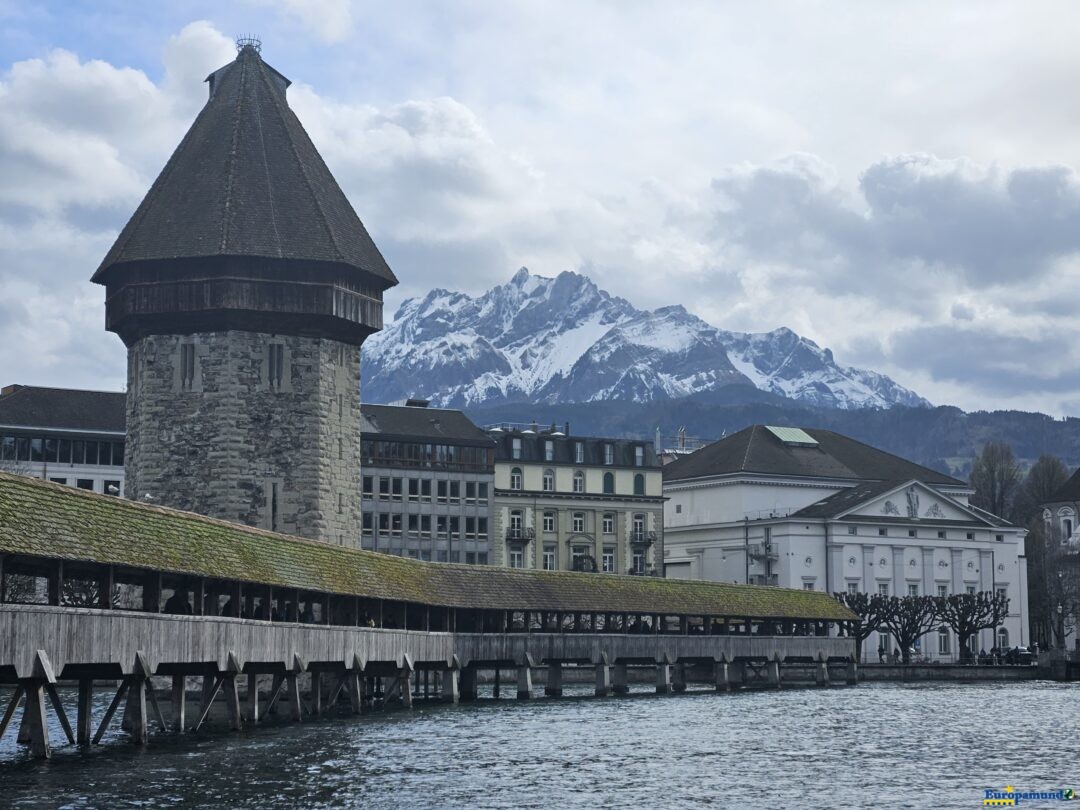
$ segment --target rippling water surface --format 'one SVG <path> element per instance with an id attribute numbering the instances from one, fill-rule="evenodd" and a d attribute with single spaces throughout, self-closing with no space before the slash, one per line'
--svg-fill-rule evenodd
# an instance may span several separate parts
<path id="1" fill-rule="evenodd" d="M 982 789 L 1010 784 L 1026 789 L 1080 788 L 1080 684 L 1020 683 L 1016 684 L 867 684 L 854 688 L 725 694 L 689 693 L 683 696 L 482 701 L 456 707 L 427 707 L 294 725 L 274 723 L 235 735 L 221 729 L 182 738 L 159 734 L 142 750 L 119 739 L 87 751 L 59 748 L 50 763 L 28 760 L 9 732 L 0 743 L 0 805 L 18 807 L 226 806 L 385 807 L 701 807 L 982 807 Z"/>

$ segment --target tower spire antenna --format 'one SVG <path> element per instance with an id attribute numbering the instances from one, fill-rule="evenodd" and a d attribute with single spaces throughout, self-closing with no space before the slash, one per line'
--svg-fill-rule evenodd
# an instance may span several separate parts
<path id="1" fill-rule="evenodd" d="M 257 53 L 261 53 L 261 41 L 256 35 L 248 34 L 236 38 L 235 42 L 238 53 L 247 47 L 251 47 Z"/>

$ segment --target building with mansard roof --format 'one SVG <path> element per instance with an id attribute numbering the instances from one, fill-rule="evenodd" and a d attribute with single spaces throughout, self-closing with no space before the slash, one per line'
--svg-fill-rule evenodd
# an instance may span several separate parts
<path id="1" fill-rule="evenodd" d="M 105 287 L 106 328 L 116 333 L 128 348 L 125 487 L 128 496 L 240 523 L 343 545 L 358 545 L 361 533 L 359 364 L 361 343 L 382 326 L 382 296 L 397 280 L 287 102 L 289 80 L 262 59 L 258 42 L 240 41 L 236 59 L 208 76 L 208 100 L 92 278 Z"/>
<path id="2" fill-rule="evenodd" d="M 665 570 L 668 577 L 784 586 L 817 591 L 944 595 L 978 591 L 1003 591 L 1010 600 L 1010 615 L 998 632 L 983 631 L 975 643 L 975 650 L 1028 644 L 1026 563 L 1024 555 L 1024 530 L 969 504 L 971 489 L 967 483 L 831 431 L 754 425 L 664 466 L 665 522 Z M 944 628 L 921 640 L 920 652 L 932 661 L 958 658 L 956 635 Z M 879 647 L 891 651 L 889 638 L 875 635 L 864 646 L 864 655 L 875 660 Z"/>
<path id="3" fill-rule="evenodd" d="M 553 426 L 543 429 L 536 425 L 504 424 L 488 428 L 495 445 L 495 500 L 493 510 L 493 563 L 510 567 L 660 575 L 664 543 L 661 465 L 651 441 L 577 436 Z"/>

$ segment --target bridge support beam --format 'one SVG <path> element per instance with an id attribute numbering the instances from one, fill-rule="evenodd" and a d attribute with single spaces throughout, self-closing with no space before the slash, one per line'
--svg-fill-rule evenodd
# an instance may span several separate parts
<path id="1" fill-rule="evenodd" d="M 616 663 L 612 669 L 612 692 L 615 694 L 627 694 L 629 691 L 628 676 L 628 668 L 626 663 Z"/>
<path id="2" fill-rule="evenodd" d="M 526 653 L 525 658 L 517 665 L 517 699 L 522 700 L 532 699 L 533 695 L 532 670 L 535 665 L 535 661 L 531 655 Z"/>
<path id="3" fill-rule="evenodd" d="M 76 743 L 81 746 L 89 745 L 91 741 L 92 731 L 91 711 L 92 703 L 93 680 L 89 678 L 81 678 L 78 682 L 76 728 Z"/>
<path id="4" fill-rule="evenodd" d="M 292 719 L 296 722 L 302 722 L 303 706 L 301 699 L 299 685 L 299 676 L 306 668 L 305 664 L 298 654 L 294 653 L 292 663 L 285 674 L 286 685 Z"/>
<path id="5" fill-rule="evenodd" d="M 686 663 L 675 663 L 672 669 L 672 691 L 676 693 L 685 693 L 687 689 L 686 674 Z"/>
<path id="6" fill-rule="evenodd" d="M 819 652 L 817 660 L 815 664 L 815 683 L 819 686 L 830 686 L 830 677 L 827 662 L 823 654 Z"/>
<path id="7" fill-rule="evenodd" d="M 670 694 L 672 690 L 671 677 L 671 662 L 666 656 L 656 664 L 656 685 L 655 689 L 657 694 Z"/>
<path id="8" fill-rule="evenodd" d="M 413 662 L 409 655 L 405 654 L 402 658 L 397 677 L 399 698 L 403 707 L 411 708 L 413 704 L 412 697 L 412 678 L 414 671 L 414 667 Z"/>
<path id="9" fill-rule="evenodd" d="M 731 691 L 731 685 L 729 669 L 729 665 L 726 654 L 722 653 L 719 659 L 714 662 L 714 671 L 715 689 L 719 692 Z"/>
<path id="10" fill-rule="evenodd" d="M 610 660 L 607 653 L 601 653 L 599 661 L 595 664 L 595 695 L 598 697 L 607 697 L 611 692 L 611 673 Z"/>
<path id="11" fill-rule="evenodd" d="M 477 700 L 477 670 L 475 666 L 470 664 L 462 668 L 460 675 L 460 700 L 468 702 Z"/>
<path id="12" fill-rule="evenodd" d="M 858 681 L 858 664 L 853 656 L 848 661 L 845 668 L 845 680 L 848 685 L 857 685 Z"/>
<path id="13" fill-rule="evenodd" d="M 186 732 L 186 676 L 181 674 L 172 675 L 171 690 L 171 701 L 174 731 L 181 734 Z"/>
<path id="14" fill-rule="evenodd" d="M 563 666 L 561 662 L 549 662 L 545 687 L 545 695 L 551 697 L 561 697 L 563 693 Z"/>
<path id="15" fill-rule="evenodd" d="M 781 688 L 781 672 L 779 655 L 774 653 L 774 658 L 766 663 L 767 682 L 770 687 Z"/>
<path id="16" fill-rule="evenodd" d="M 441 698 L 443 703 L 457 704 L 461 698 L 459 679 L 460 673 L 457 668 L 448 668 L 442 672 L 442 691 Z"/>

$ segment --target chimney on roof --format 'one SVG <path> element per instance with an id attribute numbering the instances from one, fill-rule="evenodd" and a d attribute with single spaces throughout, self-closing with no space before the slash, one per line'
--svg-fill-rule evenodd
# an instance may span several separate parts
<path id="1" fill-rule="evenodd" d="M 427 399 L 415 398 L 410 398 L 405 401 L 405 406 L 408 407 L 427 408 L 431 402 Z"/>
<path id="2" fill-rule="evenodd" d="M 564 434 L 568 436 L 570 435 L 570 422 L 566 420 L 565 425 Z"/>

